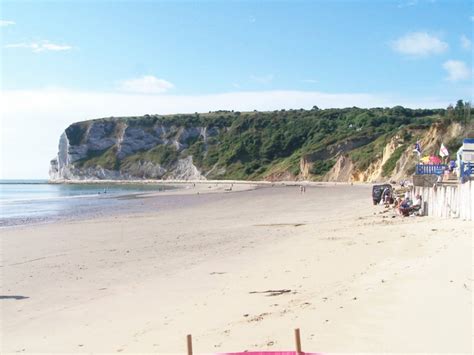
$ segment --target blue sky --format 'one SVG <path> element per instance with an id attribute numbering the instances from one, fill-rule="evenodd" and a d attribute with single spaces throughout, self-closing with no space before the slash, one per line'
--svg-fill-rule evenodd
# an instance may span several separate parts
<path id="1" fill-rule="evenodd" d="M 472 36 L 474 12 L 470 1 L 411 0 L 389 1 L 59 1 L 0 1 L 1 61 L 1 91 L 6 105 L 2 105 L 2 156 L 0 176 L 11 178 L 45 176 L 47 163 L 55 154 L 59 134 L 69 124 L 77 120 L 114 115 L 206 111 L 212 109 L 264 109 L 309 107 L 380 106 L 442 107 L 461 98 L 472 99 Z M 21 167 L 17 160 L 29 150 L 21 147 L 15 132 L 33 127 L 26 135 L 32 137 L 40 132 L 42 147 L 31 169 Z"/>
<path id="2" fill-rule="evenodd" d="M 2 86 L 6 89 L 31 89 L 51 86 L 82 90 L 110 91 L 117 89 L 117 82 L 149 75 L 171 82 L 175 87 L 168 92 L 176 94 L 199 94 L 246 90 L 319 90 L 327 92 L 405 92 L 410 95 L 445 97 L 447 87 L 461 94 L 467 83 L 445 82 L 446 72 L 441 64 L 448 60 L 460 60 L 470 65 L 472 51 L 462 48 L 460 36 L 472 37 L 472 8 L 469 1 L 406 1 L 244 1 L 190 1 L 76 1 L 36 2 L 2 1 L 2 19 L 14 21 L 15 25 L 2 27 L 2 41 L 3 45 L 46 41 L 72 47 L 68 50 L 33 53 L 26 48 L 2 48 L 3 63 Z M 416 32 L 425 32 L 447 44 L 447 50 L 419 57 L 396 52 L 392 45 L 399 37 Z"/>

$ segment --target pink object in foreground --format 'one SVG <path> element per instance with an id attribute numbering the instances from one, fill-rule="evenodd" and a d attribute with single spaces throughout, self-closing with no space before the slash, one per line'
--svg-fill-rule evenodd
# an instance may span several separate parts
<path id="1" fill-rule="evenodd" d="M 215 355 L 297 355 L 297 351 L 261 351 L 259 352 L 242 352 L 222 353 L 218 353 Z M 321 353 L 301 352 L 300 355 L 324 355 Z"/>

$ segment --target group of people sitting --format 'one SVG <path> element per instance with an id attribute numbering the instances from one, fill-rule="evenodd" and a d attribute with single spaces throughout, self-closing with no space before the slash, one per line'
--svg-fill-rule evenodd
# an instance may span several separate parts
<path id="1" fill-rule="evenodd" d="M 414 200 L 411 199 L 409 192 L 406 192 L 403 198 L 399 196 L 394 198 L 393 189 L 386 188 L 383 192 L 381 198 L 381 204 L 384 204 L 386 208 L 393 207 L 399 214 L 403 216 L 407 216 L 415 214 L 420 214 L 422 210 L 422 198 L 420 194 L 416 195 Z"/>
<path id="2" fill-rule="evenodd" d="M 398 211 L 400 215 L 405 216 L 409 216 L 413 214 L 415 215 L 420 213 L 422 210 L 422 199 L 421 195 L 416 195 L 414 201 L 409 197 L 407 192 L 404 198 L 398 197 L 395 200 L 394 204 L 394 208 Z"/>

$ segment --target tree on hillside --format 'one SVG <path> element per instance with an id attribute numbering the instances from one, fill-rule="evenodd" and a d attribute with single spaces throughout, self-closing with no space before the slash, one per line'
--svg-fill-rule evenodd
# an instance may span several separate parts
<path id="1" fill-rule="evenodd" d="M 457 101 L 454 111 L 455 111 L 455 116 L 457 121 L 462 121 L 464 117 L 464 103 L 461 99 Z"/>
<path id="2" fill-rule="evenodd" d="M 446 116 L 444 117 L 443 122 L 450 123 L 451 123 L 454 117 L 454 109 L 451 103 L 447 108 L 446 112 Z"/>
<path id="3" fill-rule="evenodd" d="M 465 102 L 464 107 L 464 123 L 470 122 L 471 118 L 471 103 L 469 102 Z"/>

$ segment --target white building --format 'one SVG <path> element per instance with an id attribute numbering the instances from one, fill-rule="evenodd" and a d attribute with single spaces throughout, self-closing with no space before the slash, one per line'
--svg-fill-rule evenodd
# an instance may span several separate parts
<path id="1" fill-rule="evenodd" d="M 463 140 L 463 144 L 460 148 L 457 153 L 457 170 L 458 176 L 461 176 L 461 170 L 466 163 L 469 163 L 474 164 L 474 138 L 466 138 Z"/>

